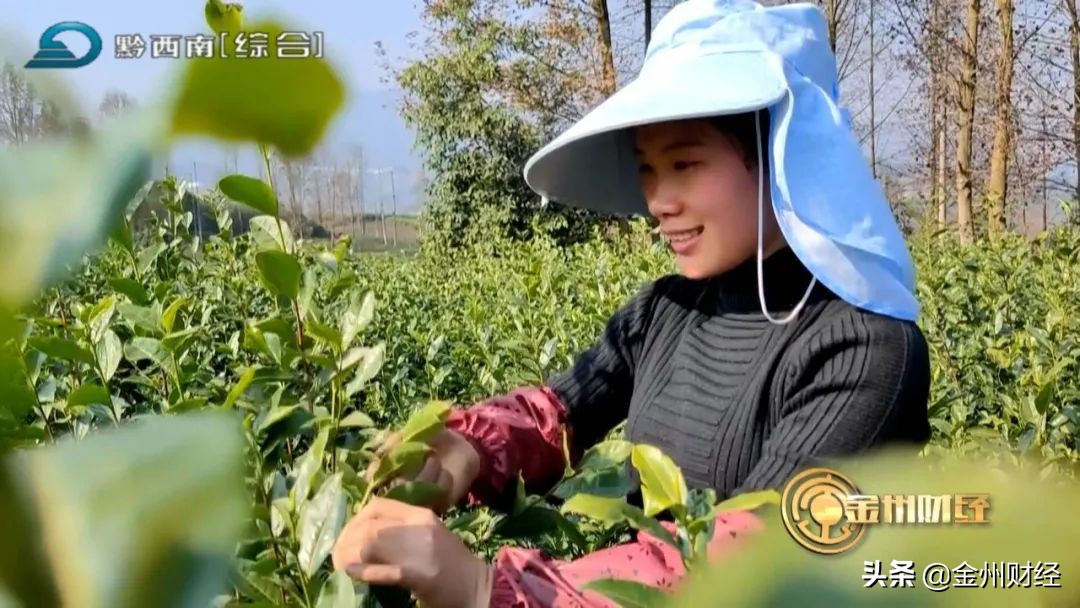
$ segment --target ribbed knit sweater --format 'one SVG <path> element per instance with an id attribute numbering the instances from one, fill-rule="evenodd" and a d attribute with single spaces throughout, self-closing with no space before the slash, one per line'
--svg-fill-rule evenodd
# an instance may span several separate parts
<path id="1" fill-rule="evenodd" d="M 721 498 L 749 490 L 781 487 L 790 476 L 821 457 L 850 455 L 887 442 L 925 443 L 930 435 L 927 412 L 930 375 L 927 344 L 917 325 L 855 308 L 818 282 L 803 310 L 787 325 L 774 325 L 760 312 L 756 259 L 751 259 L 721 276 L 697 280 L 678 275 L 665 276 L 647 285 L 612 316 L 599 342 L 580 356 L 573 367 L 548 382 L 565 407 L 576 446 L 590 446 L 623 420 L 627 420 L 627 439 L 657 445 L 681 467 L 690 487 L 713 487 Z M 811 275 L 789 248 L 783 248 L 764 260 L 766 306 L 774 318 L 786 317 L 810 285 Z"/>

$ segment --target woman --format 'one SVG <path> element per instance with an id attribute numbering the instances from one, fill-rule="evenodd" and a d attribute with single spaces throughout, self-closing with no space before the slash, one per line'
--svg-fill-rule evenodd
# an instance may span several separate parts
<path id="1" fill-rule="evenodd" d="M 612 316 L 599 342 L 580 356 L 573 367 L 541 387 L 525 387 L 454 413 L 419 476 L 446 489 L 446 506 L 464 499 L 496 506 L 506 505 L 519 473 L 531 490 L 542 490 L 561 477 L 564 436 L 578 455 L 624 419 L 629 440 L 656 445 L 676 461 L 692 487 L 712 487 L 721 498 L 756 489 L 779 488 L 795 473 L 823 458 L 860 453 L 885 443 L 906 442 L 919 447 L 928 439 L 929 364 L 926 343 L 918 328 L 913 266 L 902 236 L 837 103 L 836 70 L 821 12 L 808 4 L 764 8 L 749 0 L 691 0 L 678 5 L 657 25 L 640 76 L 535 155 L 525 167 L 526 181 L 544 197 L 601 211 L 652 214 L 675 255 L 680 273 L 651 282 Z M 682 575 L 674 550 L 641 533 L 636 543 L 605 550 L 568 564 L 550 561 L 538 552 L 504 547 L 492 567 L 471 554 L 431 511 L 380 499 L 350 520 L 334 549 L 333 564 L 361 581 L 407 586 L 427 607 L 609 605 L 578 587 L 591 578 L 616 576 L 669 587 Z M 718 520 L 709 555 L 728 553 L 743 534 L 761 527 L 753 516 L 742 512 Z"/>

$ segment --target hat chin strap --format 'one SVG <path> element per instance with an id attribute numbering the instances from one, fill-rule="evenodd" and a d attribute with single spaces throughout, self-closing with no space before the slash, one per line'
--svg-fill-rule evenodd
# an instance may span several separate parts
<path id="1" fill-rule="evenodd" d="M 754 114 L 757 145 L 758 171 L 758 204 L 757 227 L 757 249 L 756 254 L 757 264 L 758 292 L 761 309 L 765 317 L 773 324 L 782 325 L 786 324 L 793 320 L 805 305 L 817 281 L 816 276 L 813 277 L 804 295 L 787 317 L 781 319 L 777 319 L 771 316 L 767 309 L 764 292 L 763 261 L 764 254 L 763 239 L 764 191 L 764 178 L 762 140 L 760 125 L 760 110 L 756 110 Z"/>

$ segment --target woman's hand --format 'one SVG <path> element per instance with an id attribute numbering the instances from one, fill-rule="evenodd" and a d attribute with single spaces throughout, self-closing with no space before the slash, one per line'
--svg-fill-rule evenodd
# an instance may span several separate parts
<path id="1" fill-rule="evenodd" d="M 343 570 L 353 578 L 370 584 L 399 586 L 409 589 L 423 605 L 432 608 L 486 608 L 489 602 L 492 580 L 491 567 L 469 551 L 461 541 L 447 529 L 431 510 L 384 498 L 374 498 L 348 522 L 339 536 L 332 553 L 332 559 L 335 570 Z"/>
<path id="2" fill-rule="evenodd" d="M 443 490 L 443 500 L 431 507 L 438 512 L 442 512 L 457 504 L 465 497 L 480 471 L 480 456 L 467 439 L 455 431 L 444 429 L 428 441 L 432 449 L 422 468 L 412 479 L 437 485 Z M 389 452 L 399 441 L 397 435 L 392 435 L 379 450 L 380 454 Z M 370 472 L 374 471 L 377 462 L 373 462 Z"/>

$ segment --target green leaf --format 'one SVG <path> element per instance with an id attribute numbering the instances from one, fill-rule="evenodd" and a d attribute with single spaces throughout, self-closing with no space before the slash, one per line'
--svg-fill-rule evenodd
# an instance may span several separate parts
<path id="1" fill-rule="evenodd" d="M 412 413 L 400 432 L 402 442 L 425 442 L 444 428 L 444 424 L 451 411 L 451 403 L 443 401 L 431 401 L 422 408 Z"/>
<path id="2" fill-rule="evenodd" d="M 262 433 L 275 424 L 287 418 L 300 407 L 299 403 L 285 406 L 275 406 L 271 408 L 258 418 L 254 427 L 255 433 Z"/>
<path id="3" fill-rule="evenodd" d="M 367 292 L 361 299 L 358 294 L 354 294 L 349 306 L 342 317 L 341 333 L 342 339 L 342 348 L 348 348 L 357 335 L 365 330 L 373 318 L 375 306 L 375 300 L 373 292 Z"/>
<path id="4" fill-rule="evenodd" d="M 176 318 L 180 310 L 187 302 L 187 298 L 178 297 L 168 306 L 162 314 L 161 321 L 161 325 L 166 333 L 172 333 L 175 324 Z"/>
<path id="5" fill-rule="evenodd" d="M 623 440 L 608 440 L 599 443 L 587 450 L 582 457 L 578 466 L 579 470 L 596 469 L 606 469 L 621 465 L 630 457 L 633 446 L 631 442 Z"/>
<path id="6" fill-rule="evenodd" d="M 153 149 L 161 140 L 163 132 L 149 111 L 137 112 L 96 129 L 83 131 L 77 136 L 35 138 L 20 145 L 0 147 L 0 278 L 0 306 L 18 307 L 36 297 L 45 286 L 69 276 L 69 269 L 80 266 L 83 255 L 100 247 L 121 221 L 125 208 L 150 176 Z M 75 99 L 75 94 L 65 91 L 69 99 Z M 66 108 L 75 106 L 64 101 Z M 60 119 L 73 119 L 72 114 Z"/>
<path id="7" fill-rule="evenodd" d="M 544 502 L 534 502 L 517 512 L 508 514 L 498 520 L 492 530 L 492 534 L 506 539 L 534 539 L 553 536 L 561 532 L 576 546 L 583 549 L 588 547 L 588 542 L 577 528 L 575 524 L 564 517 L 560 512 Z"/>
<path id="8" fill-rule="evenodd" d="M 249 219 L 249 232 L 256 245 L 258 250 L 276 250 L 288 252 L 295 251 L 295 244 L 289 224 L 272 216 L 262 215 Z M 279 221 L 281 226 L 279 231 Z"/>
<path id="9" fill-rule="evenodd" d="M 608 579 L 598 579 L 589 582 L 582 586 L 583 590 L 596 592 L 610 599 L 622 608 L 655 608 L 666 606 L 670 600 L 670 596 L 659 589 L 645 584 L 630 580 Z"/>
<path id="10" fill-rule="evenodd" d="M 107 384 L 114 376 L 123 355 L 122 345 L 120 339 L 112 330 L 107 330 L 100 341 L 96 344 L 96 356 L 103 375 L 102 382 Z"/>
<path id="11" fill-rule="evenodd" d="M 325 430 L 318 434 L 307 452 L 297 460 L 295 468 L 295 480 L 293 486 L 290 490 L 290 500 L 293 505 L 298 505 L 306 501 L 312 484 L 312 480 L 322 469 L 322 464 L 328 439 L 329 433 Z"/>
<path id="12" fill-rule="evenodd" d="M 117 429 L 102 430 L 77 440 L 73 438 L 8 458 L 0 469 L 0 551 L 0 575 L 6 587 L 25 605 L 117 606 L 207 606 L 228 584 L 228 570 L 248 512 L 244 479 L 243 435 L 237 417 L 201 414 L 178 417 L 149 417 Z M 54 578 L 57 601 L 49 600 L 49 593 L 27 598 L 31 581 L 46 576 Z M 48 567 L 36 547 L 18 542 L 33 530 L 42 539 L 63 538 L 62 543 L 48 543 Z"/>
<path id="13" fill-rule="evenodd" d="M 99 343 L 108 327 L 111 320 L 116 309 L 116 298 L 113 296 L 108 296 L 99 301 L 89 312 L 87 316 L 87 325 L 90 331 L 90 342 L 95 345 Z"/>
<path id="14" fill-rule="evenodd" d="M 223 404 L 223 408 L 231 408 L 236 402 L 244 393 L 251 384 L 255 376 L 255 369 L 251 367 L 247 367 L 241 374 L 236 383 L 229 391 Z"/>
<path id="15" fill-rule="evenodd" d="M 111 406 L 111 397 L 108 390 L 99 385 L 93 384 L 83 384 L 68 395 L 67 402 L 68 406 L 87 406 L 95 404 L 99 404 L 107 406 Z"/>
<path id="16" fill-rule="evenodd" d="M 375 471 L 372 476 L 372 485 L 378 487 L 396 476 L 409 477 L 419 471 L 431 449 L 427 444 L 419 442 L 404 442 L 397 445 L 385 456 L 380 459 Z"/>
<path id="17" fill-rule="evenodd" d="M 28 339 L 28 346 L 50 357 L 68 361 L 85 363 L 92 366 L 96 363 L 93 354 L 74 342 L 57 336 L 35 336 Z"/>
<path id="18" fill-rule="evenodd" d="M 125 357 L 131 362 L 136 363 L 144 360 L 148 360 L 158 365 L 163 367 L 169 356 L 168 352 L 159 340 L 145 337 L 134 337 L 132 341 L 125 345 L 124 350 Z"/>
<path id="19" fill-rule="evenodd" d="M 205 333 L 205 330 L 196 327 L 186 329 L 168 334 L 161 339 L 162 345 L 178 359 L 183 355 L 201 333 Z"/>
<path id="20" fill-rule="evenodd" d="M 25 416 L 36 404 L 35 394 L 28 382 L 24 360 L 19 353 L 10 348 L 0 344 L 0 421 L 2 421 L 6 412 L 11 419 L 18 420 Z"/>
<path id="21" fill-rule="evenodd" d="M 383 364 L 385 352 L 385 345 L 381 343 L 373 347 L 365 349 L 364 355 L 358 365 L 356 373 L 352 381 L 347 384 L 345 388 L 345 393 L 346 397 L 351 397 L 362 389 L 368 382 L 377 375 Z"/>
<path id="22" fill-rule="evenodd" d="M 356 608 L 358 601 L 352 580 L 347 573 L 341 570 L 337 570 L 331 573 L 321 590 L 315 608 Z"/>
<path id="23" fill-rule="evenodd" d="M 256 255 L 256 263 L 259 269 L 264 285 L 275 295 L 287 297 L 291 300 L 295 300 L 299 293 L 302 270 L 298 261 L 291 255 L 281 251 L 270 250 L 261 252 Z"/>
<path id="24" fill-rule="evenodd" d="M 682 473 L 671 459 L 654 446 L 642 444 L 633 446 L 631 454 L 631 461 L 640 474 L 645 515 L 651 517 L 665 510 L 683 506 L 687 496 L 687 487 Z"/>
<path id="25" fill-rule="evenodd" d="M 387 491 L 384 497 L 413 505 L 427 507 L 437 504 L 443 497 L 443 491 L 438 485 L 421 481 L 407 481 L 394 486 Z"/>
<path id="26" fill-rule="evenodd" d="M 146 306 L 150 301 L 150 296 L 143 285 L 133 279 L 128 279 L 123 276 L 119 276 L 119 278 L 109 280 L 109 286 L 119 293 L 128 297 L 138 306 Z"/>
<path id="27" fill-rule="evenodd" d="M 161 319 L 162 313 L 158 307 L 144 307 L 126 303 L 120 303 L 117 307 L 118 312 L 135 327 L 143 329 L 154 335 L 158 335 L 162 333 Z"/>
<path id="28" fill-rule="evenodd" d="M 1056 380 L 1050 380 L 1044 384 L 1035 399 L 1034 404 L 1035 410 L 1040 417 L 1045 414 L 1057 384 Z"/>
<path id="29" fill-rule="evenodd" d="M 340 351 L 342 346 L 342 336 L 337 330 L 330 326 L 322 323 L 310 316 L 305 325 L 310 335 L 324 343 L 335 352 Z"/>
<path id="30" fill-rule="evenodd" d="M 345 98 L 344 86 L 327 62 L 318 58 L 280 58 L 272 51 L 268 57 L 246 61 L 217 57 L 188 62 L 183 73 L 173 107 L 172 126 L 175 133 L 212 136 L 227 141 L 248 141 L 271 145 L 289 156 L 301 156 L 312 152 L 323 136 L 331 120 L 343 106 Z M 281 32 L 298 29 L 267 21 L 250 25 L 248 31 L 265 32 L 273 42 Z"/>
<path id="31" fill-rule="evenodd" d="M 780 493 L 774 490 L 764 490 L 746 492 L 729 498 L 715 505 L 710 513 L 710 517 L 714 517 L 721 514 L 733 511 L 740 511 L 755 510 L 766 505 L 777 505 L 781 504 L 781 497 Z"/>
<path id="32" fill-rule="evenodd" d="M 609 524 L 617 523 L 625 519 L 624 508 L 625 500 L 621 498 L 604 497 L 585 494 L 578 494 L 573 496 L 562 505 L 561 509 L 562 513 L 573 513 L 581 515 Z"/>
<path id="33" fill-rule="evenodd" d="M 374 426 L 374 421 L 367 415 L 359 411 L 354 411 L 341 420 L 339 426 L 343 428 L 369 428 Z"/>
<path id="34" fill-rule="evenodd" d="M 605 469 L 598 469 L 587 470 L 563 481 L 556 489 L 554 495 L 560 498 L 567 499 L 577 494 L 586 494 L 605 497 L 618 498 L 624 497 L 633 489 L 629 472 L 625 466 L 618 466 Z"/>
<path id="35" fill-rule="evenodd" d="M 300 509 L 298 528 L 299 532 L 299 548 L 297 558 L 302 571 L 310 578 L 316 573 L 332 549 L 335 541 L 344 524 L 346 515 L 346 500 L 341 483 L 342 473 L 335 473 L 325 480 L 314 497 L 302 505 Z"/>
<path id="36" fill-rule="evenodd" d="M 263 214 L 276 217 L 279 213 L 279 202 L 268 184 L 262 180 L 243 175 L 230 175 L 219 180 L 218 187 L 226 197 L 243 204 Z"/>

